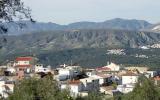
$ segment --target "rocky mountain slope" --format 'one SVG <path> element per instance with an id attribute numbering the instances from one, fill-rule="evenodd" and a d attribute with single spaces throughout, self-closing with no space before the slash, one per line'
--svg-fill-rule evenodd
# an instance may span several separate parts
<path id="1" fill-rule="evenodd" d="M 17 24 L 13 23 L 5 23 L 5 26 L 9 28 L 8 34 L 17 35 L 17 34 L 28 33 L 44 31 L 48 31 L 63 30 L 67 30 L 84 29 L 119 29 L 124 30 L 122 29 L 129 30 L 138 30 L 145 29 L 147 27 L 151 26 L 152 24 L 146 21 L 142 20 L 130 20 L 117 18 L 115 19 L 109 20 L 102 22 L 79 22 L 73 23 L 66 25 L 61 25 L 53 23 L 39 23 L 41 22 L 32 23 L 28 21 L 18 22 L 16 23 L 22 23 L 20 28 Z"/>
<path id="2" fill-rule="evenodd" d="M 158 32 L 160 33 L 160 24 L 155 24 L 157 25 L 153 25 L 150 29 L 151 31 Z"/>
<path id="3" fill-rule="evenodd" d="M 102 29 L 88 30 L 83 29 L 84 30 L 59 31 L 46 31 L 38 32 L 31 34 L 27 34 L 15 36 L 11 36 L 7 37 L 7 42 L 2 49 L 1 52 L 2 53 L 6 52 L 7 53 L 26 52 L 33 51 L 31 52 L 51 51 L 63 50 L 67 49 L 84 48 L 116 48 L 121 47 L 135 48 L 140 46 L 145 45 L 156 43 L 158 43 L 160 40 L 160 35 L 159 33 L 145 32 L 134 31 L 122 30 Z"/>

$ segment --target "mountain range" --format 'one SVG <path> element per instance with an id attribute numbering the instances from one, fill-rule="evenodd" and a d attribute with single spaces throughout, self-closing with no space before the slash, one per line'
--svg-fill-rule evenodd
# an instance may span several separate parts
<path id="1" fill-rule="evenodd" d="M 132 30 L 137 31 L 141 30 L 154 31 L 154 26 L 155 28 L 157 24 L 152 24 L 144 20 L 138 20 L 134 19 L 130 20 L 128 19 L 114 18 L 116 19 L 109 20 L 102 22 L 88 22 L 86 21 L 73 23 L 66 25 L 61 25 L 54 23 L 48 22 L 50 23 L 43 23 L 39 22 L 33 23 L 29 21 L 23 21 L 19 22 L 15 23 L 5 23 L 4 25 L 9 29 L 8 32 L 9 35 L 16 35 L 24 33 L 40 32 L 43 31 L 67 30 L 85 29 L 113 29 L 128 30 Z M 19 27 L 19 23 L 20 23 L 21 27 Z M 157 28 L 156 31 L 157 33 Z"/>
<path id="2" fill-rule="evenodd" d="M 98 59 L 99 61 L 97 65 L 101 64 L 101 60 L 102 58 L 105 64 L 104 58 L 105 50 L 115 48 L 136 48 L 141 46 L 150 45 L 157 43 L 160 43 L 160 24 L 153 24 L 143 20 L 134 20 L 136 19 L 130 20 L 118 18 L 102 22 L 79 22 L 73 23 L 66 25 L 61 25 L 53 23 L 42 23 L 38 22 L 34 23 L 27 21 L 18 22 L 10 23 L 3 23 L 8 29 L 8 36 L 6 36 L 6 41 L 4 44 L 1 40 L 0 48 L 1 46 L 0 53 L 0 62 L 3 62 L 8 59 L 11 59 L 17 56 L 30 55 L 35 55 L 43 62 L 49 62 L 46 64 L 50 64 L 56 66 L 67 61 L 68 63 L 71 60 L 76 59 L 76 61 L 79 61 L 85 65 L 89 66 L 93 65 L 92 63 Z M 48 61 L 48 59 L 53 59 L 52 61 Z M 130 65 L 130 60 L 129 62 L 125 62 Z M 100 54 L 97 59 L 97 54 Z M 87 52 L 88 56 L 85 58 Z M 103 50 L 103 53 L 100 51 Z M 92 56 L 94 53 L 94 57 Z"/>

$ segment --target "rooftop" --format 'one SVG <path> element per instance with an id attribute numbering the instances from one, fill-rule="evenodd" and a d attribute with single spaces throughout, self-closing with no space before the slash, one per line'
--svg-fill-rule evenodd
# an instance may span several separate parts
<path id="1" fill-rule="evenodd" d="M 16 61 L 29 61 L 33 60 L 33 57 L 18 57 L 17 56 Z"/>
<path id="2" fill-rule="evenodd" d="M 123 76 L 139 76 L 139 74 L 136 74 L 132 72 L 128 72 L 122 75 Z"/>
<path id="3" fill-rule="evenodd" d="M 79 85 L 81 83 L 80 80 L 73 80 L 68 82 L 70 83 L 68 84 L 73 85 Z"/>

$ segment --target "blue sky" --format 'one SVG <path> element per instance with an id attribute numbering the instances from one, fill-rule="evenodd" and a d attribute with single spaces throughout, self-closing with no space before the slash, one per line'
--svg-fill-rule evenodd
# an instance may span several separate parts
<path id="1" fill-rule="evenodd" d="M 29 6 L 32 10 L 32 14 L 34 19 L 41 22 L 52 22 L 60 24 L 66 24 L 74 22 L 85 21 L 91 21 L 98 22 L 116 18 L 136 19 L 146 20 L 153 23 L 160 22 L 160 0 L 23 0 L 26 6 Z"/>

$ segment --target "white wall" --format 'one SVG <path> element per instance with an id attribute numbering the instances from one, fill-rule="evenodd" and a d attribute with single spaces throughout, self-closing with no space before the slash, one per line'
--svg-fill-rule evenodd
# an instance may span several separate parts
<path id="1" fill-rule="evenodd" d="M 18 60 L 17 65 L 29 65 L 30 63 L 30 61 L 19 61 Z"/>
<path id="2" fill-rule="evenodd" d="M 137 83 L 138 80 L 138 76 L 122 76 L 122 84 L 132 84 Z"/>
<path id="3" fill-rule="evenodd" d="M 123 85 L 118 85 L 117 88 L 117 90 L 121 92 L 122 93 L 128 93 L 132 91 L 133 91 L 134 87 L 135 86 L 129 85 L 131 86 Z"/>
<path id="4" fill-rule="evenodd" d="M 65 75 L 69 76 L 71 73 L 71 71 L 69 70 L 64 69 L 60 69 L 59 72 L 60 77 L 61 75 Z"/>
<path id="5" fill-rule="evenodd" d="M 70 86 L 70 90 L 71 96 L 75 96 L 74 97 L 78 96 L 81 91 L 83 91 L 83 89 L 82 84 L 78 84 L 74 85 L 71 84 Z"/>
<path id="6" fill-rule="evenodd" d="M 80 81 L 84 84 L 84 88 L 83 89 L 87 91 L 99 91 L 99 79 L 87 78 L 83 78 L 85 79 L 80 79 Z"/>

